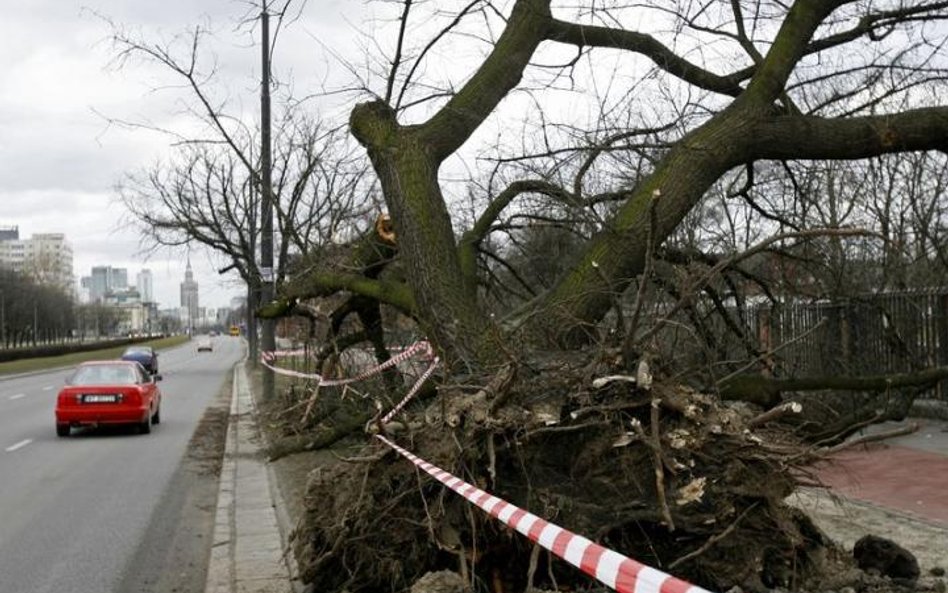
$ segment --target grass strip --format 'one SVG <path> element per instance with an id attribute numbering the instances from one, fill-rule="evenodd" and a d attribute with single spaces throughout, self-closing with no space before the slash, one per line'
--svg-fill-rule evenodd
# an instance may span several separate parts
<path id="1" fill-rule="evenodd" d="M 52 369 L 56 368 L 73 366 L 82 362 L 93 360 L 105 360 L 118 359 L 128 345 L 123 345 L 92 351 L 48 357 L 26 359 L 0 363 L 0 376 Z M 189 337 L 185 335 L 148 340 L 140 345 L 148 345 L 158 350 L 174 347 L 189 341 Z"/>

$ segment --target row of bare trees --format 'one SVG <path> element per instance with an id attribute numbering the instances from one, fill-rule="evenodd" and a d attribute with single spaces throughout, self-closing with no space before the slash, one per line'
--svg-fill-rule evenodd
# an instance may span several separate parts
<path id="1" fill-rule="evenodd" d="M 35 281 L 30 275 L 19 273 L 8 268 L 0 267 L 0 348 L 13 348 L 42 343 L 60 342 L 72 337 L 76 326 L 76 308 L 70 295 L 59 288 Z"/>

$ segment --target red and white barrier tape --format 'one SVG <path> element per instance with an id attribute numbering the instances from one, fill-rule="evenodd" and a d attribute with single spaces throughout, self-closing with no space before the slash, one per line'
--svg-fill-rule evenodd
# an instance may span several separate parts
<path id="1" fill-rule="evenodd" d="M 416 394 L 431 375 L 439 363 L 439 357 L 435 356 L 429 366 L 419 378 L 401 401 L 392 408 L 392 410 L 381 419 L 382 424 L 388 423 Z"/>
<path id="2" fill-rule="evenodd" d="M 381 435 L 375 435 L 378 439 L 449 488 L 488 514 L 619 593 L 710 593 L 705 590 L 617 553 L 532 514 L 460 479 L 412 454 Z"/>
<path id="3" fill-rule="evenodd" d="M 402 448 L 381 434 L 375 437 L 449 488 L 488 514 L 619 593 L 711 593 L 706 590 L 636 561 L 571 532 L 528 512 L 464 481 Z M 263 353 L 261 359 L 263 364 L 277 373 L 317 380 L 321 386 L 342 385 L 362 380 L 410 358 L 420 352 L 433 357 L 431 363 L 400 402 L 381 419 L 382 424 L 388 423 L 416 394 L 438 365 L 439 359 L 427 341 L 419 341 L 384 363 L 376 366 L 350 379 L 327 380 L 316 374 L 306 374 L 271 366 L 268 362 L 283 353 Z"/>
<path id="4" fill-rule="evenodd" d="M 272 361 L 282 357 L 299 356 L 306 355 L 307 351 L 303 349 L 295 349 L 293 350 L 281 350 L 262 352 L 261 354 L 262 358 Z"/>
<path id="5" fill-rule="evenodd" d="M 342 379 L 325 379 L 321 375 L 313 373 L 304 373 L 275 366 L 271 364 L 281 357 L 298 354 L 303 351 L 273 351 L 261 353 L 261 364 L 277 374 L 317 381 L 319 386 L 338 386 L 345 385 L 360 381 L 380 373 L 389 368 L 408 360 L 419 353 L 429 356 L 434 356 L 433 350 L 429 342 L 422 340 L 411 345 L 385 362 L 375 366 L 353 377 Z M 431 371 L 438 362 L 436 358 L 429 367 Z M 432 373 L 426 371 L 426 378 Z"/>

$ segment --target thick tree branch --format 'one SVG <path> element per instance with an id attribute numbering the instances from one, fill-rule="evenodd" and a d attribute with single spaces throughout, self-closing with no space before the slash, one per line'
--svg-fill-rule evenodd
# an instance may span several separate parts
<path id="1" fill-rule="evenodd" d="M 535 179 L 517 181 L 512 183 L 493 199 L 472 227 L 462 235 L 458 247 L 462 267 L 466 276 L 472 277 L 476 269 L 476 262 L 477 248 L 491 231 L 496 220 L 507 206 L 517 197 L 525 193 L 535 193 L 549 196 L 565 202 L 570 201 L 573 197 L 569 192 L 554 184 L 543 180 Z"/>
<path id="2" fill-rule="evenodd" d="M 658 67 L 683 80 L 700 88 L 714 92 L 736 97 L 743 91 L 739 82 L 749 77 L 754 68 L 748 68 L 726 76 L 722 76 L 700 67 L 677 55 L 667 47 L 650 35 L 632 31 L 598 26 L 590 26 L 571 23 L 553 19 L 546 37 L 550 40 L 582 47 L 602 47 L 625 50 L 641 54 L 652 60 Z"/>
<path id="3" fill-rule="evenodd" d="M 791 391 L 795 392 L 804 391 L 834 390 L 857 391 L 882 391 L 910 387 L 923 387 L 930 386 L 948 377 L 948 367 L 942 366 L 911 373 L 903 373 L 887 375 L 813 377 L 793 378 L 773 378 L 756 375 L 747 375 L 737 376 L 727 380 L 720 387 L 721 396 L 726 399 L 735 399 L 759 402 L 778 403 L 781 393 Z"/>
<path id="4" fill-rule="evenodd" d="M 948 8 L 948 2 L 940 1 L 913 6 L 907 6 L 894 10 L 869 13 L 863 16 L 856 25 L 850 29 L 813 41 L 807 49 L 807 53 L 815 53 L 851 42 L 863 36 L 867 36 L 874 40 L 881 39 L 887 35 L 888 31 L 881 34 L 876 31 L 890 29 L 896 24 L 917 19 L 924 19 Z"/>
<path id="5" fill-rule="evenodd" d="M 757 159 L 861 159 L 892 153 L 931 150 L 948 151 L 948 107 L 932 107 L 905 111 L 895 114 L 833 119 L 807 116 L 779 116 L 760 122 L 755 128 L 749 151 Z"/>
<path id="6" fill-rule="evenodd" d="M 306 274 L 305 289 L 298 285 L 283 291 L 281 297 L 285 302 L 283 306 L 278 305 L 274 308 L 266 310 L 266 316 L 261 312 L 261 316 L 277 317 L 287 310 L 288 302 L 300 298 L 306 298 L 329 295 L 343 290 L 375 299 L 383 303 L 391 305 L 407 315 L 413 315 L 415 308 L 414 298 L 407 284 L 390 280 L 379 280 L 368 278 L 363 275 L 338 272 L 311 272 Z"/>
<path id="7" fill-rule="evenodd" d="M 478 70 L 447 104 L 420 128 L 422 140 L 429 148 L 436 161 L 441 162 L 460 147 L 520 81 L 524 70 L 540 42 L 544 39 L 550 19 L 550 0 L 517 0 L 504 31 Z"/>

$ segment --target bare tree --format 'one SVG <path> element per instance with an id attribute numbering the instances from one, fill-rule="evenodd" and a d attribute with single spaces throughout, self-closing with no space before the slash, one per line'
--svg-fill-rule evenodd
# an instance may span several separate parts
<path id="1" fill-rule="evenodd" d="M 215 251 L 247 284 L 251 311 L 256 310 L 264 277 L 257 255 L 260 245 L 260 197 L 262 177 L 259 159 L 259 128 L 232 110 L 217 82 L 216 65 L 201 53 L 208 30 L 202 25 L 167 42 L 154 42 L 113 25 L 117 64 L 125 67 L 133 59 L 157 65 L 180 82 L 184 90 L 179 98 L 193 124 L 182 129 L 166 129 L 149 122 L 109 120 L 119 125 L 161 132 L 173 139 L 173 152 L 167 159 L 139 172 L 129 174 L 118 186 L 119 197 L 143 233 L 144 242 L 150 248 L 183 246 L 198 243 Z M 274 282 L 284 281 L 291 261 L 332 238 L 354 233 L 354 220 L 365 218 L 368 211 L 376 208 L 372 179 L 366 175 L 368 167 L 338 126 L 328 125 L 307 115 L 296 100 L 284 93 L 273 135 L 276 139 L 271 166 L 275 245 Z M 280 26 L 290 13 L 290 0 L 277 7 Z M 255 351 L 255 323 L 249 323 L 251 350 Z"/>

